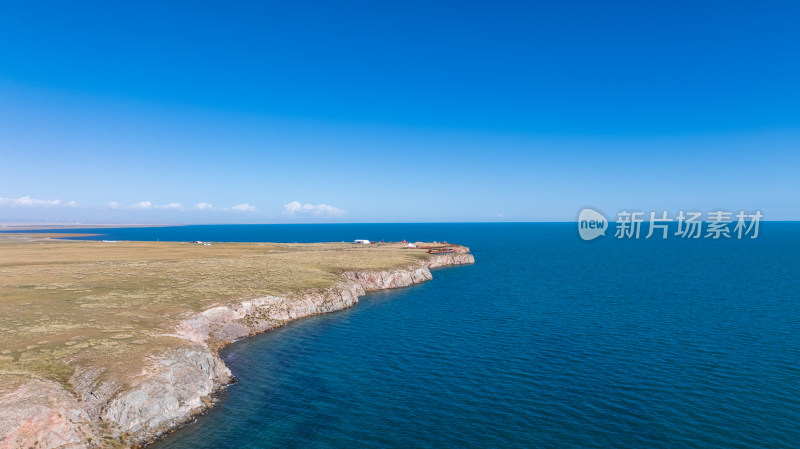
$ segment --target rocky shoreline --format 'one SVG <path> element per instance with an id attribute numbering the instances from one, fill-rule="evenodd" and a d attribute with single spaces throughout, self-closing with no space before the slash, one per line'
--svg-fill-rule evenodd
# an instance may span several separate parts
<path id="1" fill-rule="evenodd" d="M 218 351 L 231 342 L 281 326 L 295 319 L 350 308 L 368 291 L 404 287 L 432 279 L 430 268 L 475 263 L 468 248 L 461 247 L 458 252 L 432 256 L 417 267 L 373 272 L 345 272 L 341 282 L 325 290 L 290 296 L 267 296 L 244 301 L 235 305 L 215 307 L 183 319 L 176 328 L 174 336 L 186 342 L 156 359 L 146 361 L 133 384 L 124 388 L 91 367 L 78 368 L 71 379 L 72 393 L 53 381 L 31 379 L 14 388 L 13 393 L 0 396 L 0 430 L 0 449 L 27 447 L 48 448 L 87 448 L 120 445 L 135 447 L 142 446 L 189 422 L 213 404 L 213 395 L 234 380 L 230 371 L 218 355 Z"/>

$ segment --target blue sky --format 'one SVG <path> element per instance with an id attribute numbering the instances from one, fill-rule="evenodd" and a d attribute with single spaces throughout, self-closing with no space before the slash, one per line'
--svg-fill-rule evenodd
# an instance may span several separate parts
<path id="1" fill-rule="evenodd" d="M 122 223 L 500 221 L 574 220 L 579 209 L 591 205 L 613 216 L 619 210 L 762 210 L 766 219 L 800 219 L 800 57 L 800 3 L 677 2 L 659 5 L 636 2 L 404 2 L 400 3 L 352 2 L 170 2 L 11 2 L 0 5 L 0 222 L 35 221 Z"/>

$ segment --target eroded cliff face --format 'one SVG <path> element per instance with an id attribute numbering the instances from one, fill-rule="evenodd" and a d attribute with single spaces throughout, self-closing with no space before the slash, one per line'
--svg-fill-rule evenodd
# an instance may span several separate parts
<path id="1" fill-rule="evenodd" d="M 210 395 L 222 385 L 229 383 L 231 379 L 231 373 L 221 360 L 206 347 L 198 344 L 187 347 L 181 347 L 144 369 L 135 384 L 109 402 L 100 416 L 100 422 L 109 424 L 112 435 L 133 442 L 140 442 L 177 426 L 210 404 Z"/>
<path id="2" fill-rule="evenodd" d="M 5 449 L 34 448 L 81 448 L 90 447 L 95 431 L 81 403 L 58 383 L 54 381 L 16 377 L 6 384 L 0 394 L 0 435 L 4 435 L 0 443 L 0 448 Z"/>
<path id="3" fill-rule="evenodd" d="M 0 389 L 0 449 L 28 447 L 47 448 L 80 448 L 103 447 L 113 442 L 133 446 L 141 445 L 186 422 L 212 404 L 212 394 L 232 381 L 231 372 L 217 355 L 218 349 L 233 341 L 278 327 L 298 318 L 352 307 L 368 291 L 403 287 L 432 279 L 430 268 L 475 263 L 467 248 L 460 248 L 459 252 L 433 256 L 417 267 L 375 272 L 345 272 L 341 282 L 323 291 L 283 297 L 269 296 L 248 300 L 235 305 L 216 307 L 186 318 L 178 324 L 174 335 L 181 343 L 161 356 L 147 362 L 128 385 L 122 385 L 112 379 L 104 379 L 103 373 L 90 367 L 77 369 L 71 380 L 72 393 L 56 382 L 33 379 L 18 379 L 18 383 Z"/>

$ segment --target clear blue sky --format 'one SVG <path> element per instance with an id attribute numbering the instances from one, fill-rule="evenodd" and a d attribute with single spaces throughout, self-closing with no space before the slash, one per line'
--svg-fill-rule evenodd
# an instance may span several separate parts
<path id="1" fill-rule="evenodd" d="M 166 223 L 255 222 L 513 221 L 574 220 L 579 209 L 590 204 L 613 216 L 619 209 L 661 210 L 762 209 L 766 219 L 800 219 L 800 3 L 796 2 L 553 2 L 259 2 L 56 2 L 6 1 L 0 7 L 0 220 Z"/>

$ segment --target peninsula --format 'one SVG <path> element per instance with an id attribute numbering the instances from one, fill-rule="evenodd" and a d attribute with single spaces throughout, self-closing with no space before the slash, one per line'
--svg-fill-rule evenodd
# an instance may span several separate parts
<path id="1" fill-rule="evenodd" d="M 475 262 L 467 247 L 449 244 L 446 251 L 407 247 L 398 243 L 375 244 L 327 243 L 314 244 L 127 242 L 54 240 L 54 235 L 30 234 L 0 234 L 0 449 L 27 447 L 54 448 L 138 447 L 183 424 L 213 404 L 215 392 L 232 381 L 232 375 L 217 354 L 229 342 L 278 327 L 298 318 L 352 307 L 366 291 L 401 287 L 429 280 L 431 268 Z"/>

